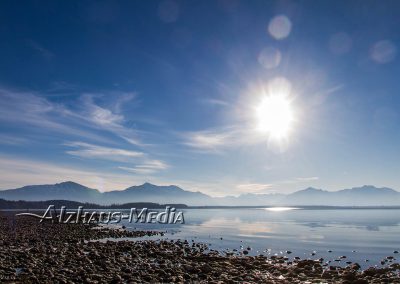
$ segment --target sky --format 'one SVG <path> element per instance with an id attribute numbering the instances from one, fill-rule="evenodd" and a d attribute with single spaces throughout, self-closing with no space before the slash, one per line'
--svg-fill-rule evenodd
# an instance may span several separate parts
<path id="1" fill-rule="evenodd" d="M 119 190 L 146 182 L 163 185 L 174 184 L 191 191 L 200 191 L 214 196 L 237 195 L 244 193 L 288 193 L 309 187 L 336 190 L 364 185 L 385 186 L 400 190 L 400 79 L 400 1 L 241 1 L 237 0 L 195 1 L 162 0 L 155 1 L 0 1 L 0 189 L 9 189 L 31 184 L 45 184 L 71 180 L 102 191 Z M 270 104 L 263 109 L 264 102 L 278 93 L 282 97 L 283 109 Z"/>

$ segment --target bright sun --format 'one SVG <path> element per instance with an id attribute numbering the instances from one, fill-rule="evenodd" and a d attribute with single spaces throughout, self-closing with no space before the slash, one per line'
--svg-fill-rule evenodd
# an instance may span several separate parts
<path id="1" fill-rule="evenodd" d="M 290 102 L 285 96 L 281 95 L 270 95 L 264 97 L 260 103 L 256 110 L 257 124 L 257 129 L 261 132 L 269 134 L 272 138 L 281 139 L 287 137 L 293 120 L 293 113 Z"/>

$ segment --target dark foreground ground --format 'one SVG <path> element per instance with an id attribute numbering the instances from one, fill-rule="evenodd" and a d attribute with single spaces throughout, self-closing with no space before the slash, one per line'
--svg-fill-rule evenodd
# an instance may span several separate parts
<path id="1" fill-rule="evenodd" d="M 29 217 L 16 217 L 0 213 L 0 283 L 178 283 L 359 283 L 400 283 L 400 264 L 392 264 L 384 268 L 371 268 L 361 271 L 356 263 L 344 268 L 322 265 L 322 260 L 296 260 L 292 262 L 283 257 L 223 256 L 214 251 L 208 251 L 206 246 L 192 241 L 116 241 L 100 242 L 95 240 L 106 238 L 136 237 L 157 234 L 157 232 L 129 231 L 107 228 L 101 229 L 81 224 L 63 224 L 41 223 L 36 219 Z"/>

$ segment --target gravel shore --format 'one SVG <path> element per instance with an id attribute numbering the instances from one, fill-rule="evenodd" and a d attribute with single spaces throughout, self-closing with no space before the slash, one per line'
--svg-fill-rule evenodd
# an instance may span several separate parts
<path id="1" fill-rule="evenodd" d="M 344 268 L 335 266 L 323 266 L 322 260 L 298 259 L 291 261 L 287 257 L 245 256 L 223 255 L 215 251 L 208 250 L 206 245 L 185 240 L 171 241 L 166 240 L 156 241 L 145 240 L 95 241 L 106 238 L 140 237 L 161 234 L 153 231 L 128 231 L 115 228 L 104 227 L 100 228 L 81 224 L 63 224 L 41 223 L 31 217 L 16 217 L 2 214 L 0 218 L 0 283 L 172 283 L 356 283 L 400 283 L 400 264 L 394 263 L 382 268 L 371 267 L 362 271 L 356 262 Z"/>

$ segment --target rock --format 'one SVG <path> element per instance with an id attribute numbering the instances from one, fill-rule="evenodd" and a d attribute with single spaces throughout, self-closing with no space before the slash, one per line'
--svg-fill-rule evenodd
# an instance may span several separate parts
<path id="1" fill-rule="evenodd" d="M 206 264 L 201 267 L 201 271 L 204 273 L 209 273 L 213 270 L 211 266 L 208 264 Z"/>
<path id="2" fill-rule="evenodd" d="M 400 270 L 400 263 L 394 263 L 390 265 L 391 268 L 395 270 Z"/>
<path id="3" fill-rule="evenodd" d="M 301 268 L 307 266 L 313 266 L 315 262 L 312 260 L 302 260 L 297 263 L 297 267 Z"/>
<path id="4" fill-rule="evenodd" d="M 356 278 L 356 274 L 352 272 L 345 272 L 342 276 L 343 279 L 347 280 L 352 281 Z"/>
<path id="5" fill-rule="evenodd" d="M 324 271 L 321 276 L 323 279 L 331 279 L 333 275 L 331 272 L 332 271 Z"/>
<path id="6" fill-rule="evenodd" d="M 356 270 L 362 269 L 361 268 L 361 267 L 358 263 L 354 263 L 351 265 L 351 269 Z"/>
<path id="7" fill-rule="evenodd" d="M 372 268 L 369 268 L 363 271 L 363 274 L 367 276 L 373 276 L 377 273 L 376 269 L 371 267 Z"/>
<path id="8" fill-rule="evenodd" d="M 110 283 L 115 284 L 120 283 L 122 280 L 121 276 L 117 274 L 118 275 L 115 275 L 111 281 L 110 282 Z"/>

